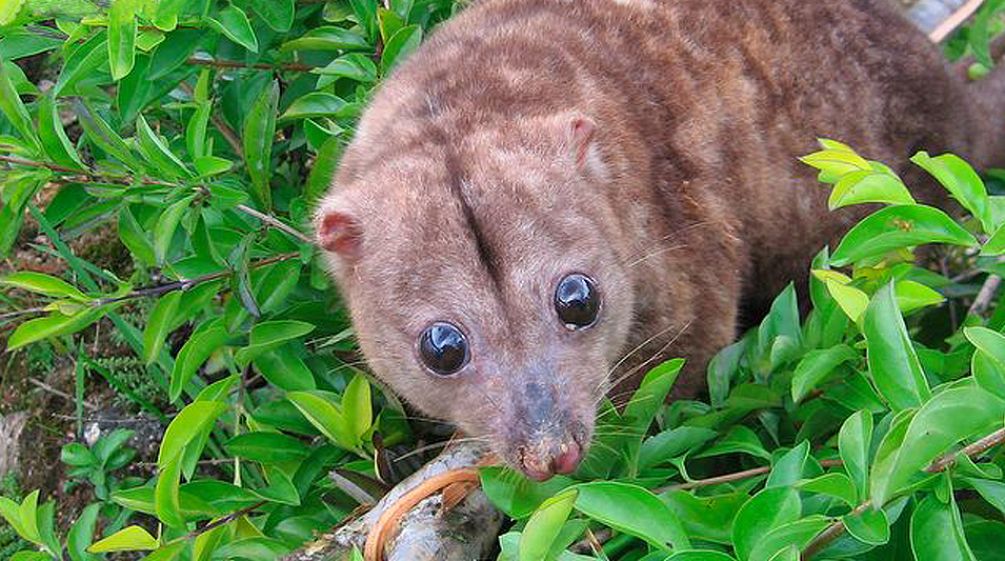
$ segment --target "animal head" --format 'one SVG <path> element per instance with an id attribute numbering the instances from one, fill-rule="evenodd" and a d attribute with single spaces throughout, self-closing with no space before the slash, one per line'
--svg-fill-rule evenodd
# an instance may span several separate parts
<path id="1" fill-rule="evenodd" d="M 320 204 L 315 223 L 318 243 L 325 250 L 330 269 L 351 312 L 361 348 L 377 377 L 426 414 L 454 423 L 470 436 L 483 437 L 504 461 L 536 480 L 575 470 L 592 438 L 597 403 L 607 391 L 608 369 L 626 342 L 634 303 L 632 282 L 611 241 L 618 218 L 603 188 L 609 178 L 597 146 L 598 126 L 589 116 L 574 112 L 559 112 L 466 127 L 436 119 L 402 119 L 391 132 L 379 103 L 364 117 L 355 140 L 345 154 L 331 192 Z"/>

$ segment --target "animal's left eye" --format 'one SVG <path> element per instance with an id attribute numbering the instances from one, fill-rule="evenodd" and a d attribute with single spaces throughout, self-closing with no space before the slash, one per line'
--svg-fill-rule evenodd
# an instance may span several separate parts
<path id="1" fill-rule="evenodd" d="M 564 277 L 559 283 L 555 291 L 554 304 L 558 317 L 569 330 L 578 330 L 586 328 L 595 323 L 600 309 L 600 296 L 592 279 L 582 274 L 576 273 Z"/>

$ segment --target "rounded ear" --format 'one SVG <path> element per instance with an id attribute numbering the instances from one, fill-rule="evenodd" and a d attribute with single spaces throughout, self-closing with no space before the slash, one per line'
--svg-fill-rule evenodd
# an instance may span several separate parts
<path id="1" fill-rule="evenodd" d="M 576 163 L 580 166 L 585 164 L 596 130 L 596 123 L 590 118 L 580 115 L 576 115 L 570 121 L 568 127 L 568 132 Z"/>
<path id="2" fill-rule="evenodd" d="M 316 235 L 318 244 L 325 250 L 336 254 L 346 259 L 354 259 L 358 257 L 361 249 L 362 237 L 362 230 L 357 220 L 349 214 L 341 211 L 331 210 L 322 210 L 318 215 L 316 223 Z"/>

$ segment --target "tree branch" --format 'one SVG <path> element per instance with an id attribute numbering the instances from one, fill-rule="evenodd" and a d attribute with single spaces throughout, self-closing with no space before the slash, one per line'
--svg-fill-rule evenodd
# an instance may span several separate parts
<path id="1" fill-rule="evenodd" d="M 160 186 L 173 188 L 188 187 L 182 183 L 164 181 L 142 177 L 103 175 L 90 170 L 81 171 L 50 163 L 28 160 L 12 156 L 0 155 L 0 161 L 22 166 L 46 169 L 59 173 L 70 175 L 65 180 L 82 183 L 105 183 L 125 185 L 131 185 L 137 182 L 145 185 Z M 240 204 L 235 207 L 242 212 L 258 219 L 269 226 L 282 231 L 306 244 L 313 245 L 314 241 L 310 237 L 273 216 L 262 213 L 244 204 Z M 198 188 L 209 194 L 210 190 L 201 184 Z"/>
<path id="2" fill-rule="evenodd" d="M 933 474 L 942 472 L 953 466 L 958 459 L 963 456 L 973 458 L 982 454 L 992 448 L 1005 442 L 1005 427 L 958 451 L 944 455 L 937 459 L 924 470 L 928 473 Z M 846 528 L 842 520 L 837 520 L 814 538 L 804 549 L 800 557 L 802 561 L 808 561 L 832 542 L 843 534 Z M 872 506 L 871 501 L 866 501 L 852 511 L 851 515 L 860 514 Z"/>
<path id="3" fill-rule="evenodd" d="M 246 63 L 238 61 L 215 59 L 196 57 L 191 57 L 186 60 L 186 63 L 192 65 L 207 66 L 215 68 L 246 69 L 252 69 L 297 72 L 308 72 L 317 68 L 315 66 L 299 63 Z"/>

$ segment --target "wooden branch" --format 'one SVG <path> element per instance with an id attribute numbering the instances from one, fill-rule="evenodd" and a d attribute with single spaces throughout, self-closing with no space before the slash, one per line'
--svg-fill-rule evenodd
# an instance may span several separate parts
<path id="1" fill-rule="evenodd" d="M 948 18 L 942 22 L 933 30 L 928 35 L 929 39 L 935 43 L 940 43 L 944 40 L 978 10 L 985 0 L 969 0 Z"/>
<path id="2" fill-rule="evenodd" d="M 928 473 L 933 474 L 942 472 L 953 466 L 960 457 L 965 456 L 972 458 L 979 456 L 993 447 L 1000 445 L 1005 442 L 1005 427 L 986 436 L 974 443 L 958 451 L 946 454 L 937 459 L 924 470 Z M 800 557 L 801 561 L 808 561 L 845 532 L 846 528 L 842 520 L 837 520 L 814 538 L 804 549 Z M 852 511 L 851 515 L 860 514 L 872 506 L 871 501 L 865 501 Z"/>
<path id="3" fill-rule="evenodd" d="M 463 561 L 485 558 L 494 547 L 503 519 L 481 490 L 476 490 L 455 506 L 446 509 L 441 494 L 429 494 L 443 489 L 448 484 L 477 477 L 475 469 L 486 456 L 486 450 L 480 443 L 464 442 L 449 447 L 437 458 L 395 487 L 366 513 L 322 536 L 319 540 L 282 558 L 283 561 L 342 561 L 348 559 L 353 550 L 367 551 L 366 561 Z"/>

